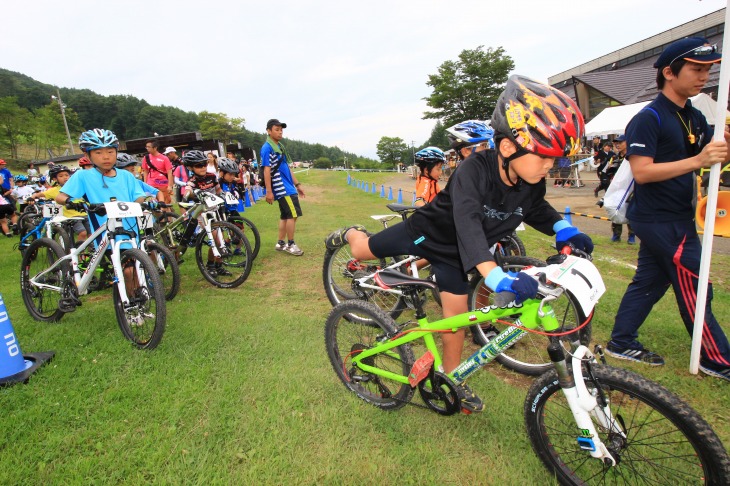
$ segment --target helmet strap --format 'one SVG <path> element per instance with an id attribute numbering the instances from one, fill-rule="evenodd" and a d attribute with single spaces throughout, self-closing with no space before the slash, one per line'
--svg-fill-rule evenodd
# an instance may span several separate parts
<path id="1" fill-rule="evenodd" d="M 513 160 L 529 153 L 529 152 L 517 145 L 513 143 L 516 149 L 514 153 L 508 156 L 503 155 L 499 146 L 497 146 L 497 150 L 501 163 L 502 168 L 505 172 L 506 178 L 511 186 L 518 186 L 523 181 L 517 174 L 517 179 L 513 181 L 510 175 L 510 162 Z"/>

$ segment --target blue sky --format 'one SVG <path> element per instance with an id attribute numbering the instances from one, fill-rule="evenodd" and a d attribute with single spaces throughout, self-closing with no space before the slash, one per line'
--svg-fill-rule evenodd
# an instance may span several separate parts
<path id="1" fill-rule="evenodd" d="M 3 32 L 0 38 L 0 67 L 23 73 L 40 81 L 66 87 L 87 88 L 104 95 L 131 94 L 156 105 L 176 106 L 189 111 L 207 110 L 245 118 L 247 128 L 263 132 L 268 118 L 277 118 L 289 124 L 285 137 L 330 145 L 375 158 L 376 144 L 382 136 L 398 137 L 418 145 L 428 138 L 435 120 L 421 120 L 428 107 L 423 100 L 430 92 L 425 80 L 445 61 L 456 59 L 463 49 L 502 46 L 516 63 L 515 72 L 546 81 L 551 75 L 725 7 L 725 0 L 573 0 L 502 2 L 482 0 L 450 1 L 421 0 L 350 2 L 324 0 L 261 2 L 222 0 L 195 1 L 77 0 L 70 2 L 38 0 L 3 3 Z"/>

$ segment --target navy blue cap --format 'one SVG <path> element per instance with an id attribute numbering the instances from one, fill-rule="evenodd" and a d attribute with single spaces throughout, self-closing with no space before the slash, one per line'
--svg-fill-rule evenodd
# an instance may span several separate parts
<path id="1" fill-rule="evenodd" d="M 614 139 L 614 142 L 622 142 L 626 140 L 625 134 L 622 134 L 620 135 Z"/>
<path id="2" fill-rule="evenodd" d="M 660 69 L 671 64 L 674 60 L 683 59 L 697 63 L 714 63 L 720 61 L 722 57 L 714 46 L 710 46 L 707 39 L 699 37 L 689 37 L 674 42 L 665 48 L 653 66 Z M 707 47 L 706 52 L 700 48 L 704 46 Z"/>

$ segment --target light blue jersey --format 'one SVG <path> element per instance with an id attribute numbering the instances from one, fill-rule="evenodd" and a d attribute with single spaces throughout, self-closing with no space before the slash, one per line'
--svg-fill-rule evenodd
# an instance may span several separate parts
<path id="1" fill-rule="evenodd" d="M 135 177 L 129 172 L 125 170 L 116 170 L 116 175 L 112 177 L 104 176 L 96 169 L 78 171 L 73 174 L 62 188 L 61 192 L 69 196 L 72 200 L 81 198 L 92 204 L 98 204 L 112 201 L 133 202 L 139 198 L 144 198 L 145 194 Z M 105 224 L 107 220 L 106 216 L 89 213 L 88 215 L 93 231 Z M 136 218 L 126 218 L 124 222 L 125 229 L 132 229 L 136 231 L 137 222 Z"/>

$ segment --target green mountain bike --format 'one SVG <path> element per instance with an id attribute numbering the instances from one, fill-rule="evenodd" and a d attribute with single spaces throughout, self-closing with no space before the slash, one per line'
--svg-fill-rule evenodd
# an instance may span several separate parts
<path id="1" fill-rule="evenodd" d="M 426 406 L 443 416 L 460 412 L 463 395 L 461 384 L 477 371 L 530 333 L 545 333 L 549 342 L 547 350 L 553 368 L 539 377 L 530 388 L 524 403 L 524 416 L 528 433 L 535 453 L 562 484 L 730 484 L 730 460 L 720 440 L 704 419 L 686 403 L 663 387 L 633 372 L 599 364 L 596 355 L 603 361 L 600 346 L 593 353 L 579 341 L 580 326 L 565 332 L 550 303 L 560 300 L 564 292 L 570 292 L 588 323 L 596 303 L 605 290 L 600 274 L 590 261 L 570 255 L 548 266 L 523 269 L 539 281 L 539 297 L 519 304 L 501 294 L 488 305 L 450 318 L 429 322 L 417 298 L 416 322 L 399 325 L 385 312 L 371 303 L 360 300 L 344 301 L 333 308 L 325 324 L 325 344 L 329 359 L 338 377 L 348 389 L 364 401 L 384 410 L 395 410 L 409 403 L 417 389 Z M 444 373 L 434 334 L 498 321 L 511 323 L 450 373 Z M 377 276 L 382 285 L 411 295 L 433 287 L 434 282 L 410 277 L 396 271 L 384 270 Z M 563 343 L 567 335 L 575 336 L 567 353 Z M 485 403 L 490 403 L 489 396 L 481 395 Z M 414 348 L 421 356 L 415 359 Z"/>

